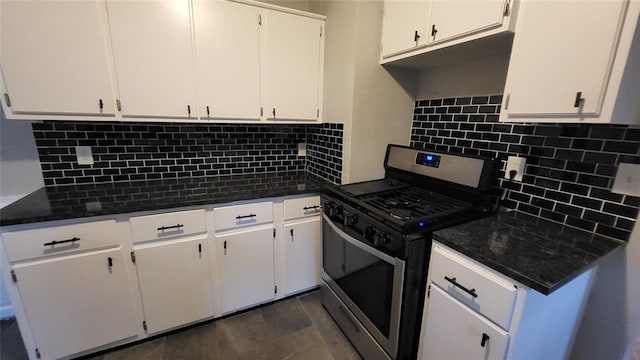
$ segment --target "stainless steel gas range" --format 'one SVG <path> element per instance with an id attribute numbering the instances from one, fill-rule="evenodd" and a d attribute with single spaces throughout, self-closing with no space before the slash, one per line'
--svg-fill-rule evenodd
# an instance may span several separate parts
<path id="1" fill-rule="evenodd" d="M 432 231 L 488 215 L 494 207 L 495 197 L 491 195 L 491 186 L 495 177 L 496 161 L 491 159 L 427 151 L 389 144 L 385 159 L 385 178 L 335 187 L 323 194 L 323 268 L 322 303 L 365 360 L 381 359 L 414 359 L 417 354 L 426 283 L 431 235 Z"/>

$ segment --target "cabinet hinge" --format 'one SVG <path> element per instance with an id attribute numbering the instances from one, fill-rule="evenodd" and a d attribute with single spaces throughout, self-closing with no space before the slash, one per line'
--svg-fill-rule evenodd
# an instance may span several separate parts
<path id="1" fill-rule="evenodd" d="M 118 98 L 116 101 L 116 106 L 118 111 L 122 111 L 121 104 L 120 100 Z"/>
<path id="2" fill-rule="evenodd" d="M 510 97 L 510 93 L 508 93 L 506 98 L 505 103 L 504 109 L 507 110 L 509 105 Z"/>
<path id="3" fill-rule="evenodd" d="M 504 11 L 503 16 L 509 16 L 510 12 L 510 1 L 507 1 L 505 5 L 505 7 Z"/>
<path id="4" fill-rule="evenodd" d="M 147 325 L 146 321 L 143 321 L 143 327 L 144 331 L 147 331 Z"/>
<path id="5" fill-rule="evenodd" d="M 135 265 L 136 261 L 135 254 L 133 251 L 130 254 L 132 263 L 134 263 Z"/>
<path id="6" fill-rule="evenodd" d="M 35 349 L 36 358 L 39 358 L 37 359 L 41 358 L 41 355 L 38 348 Z"/>
<path id="7" fill-rule="evenodd" d="M 263 116 L 263 107 L 261 107 L 260 110 L 260 116 Z"/>
<path id="8" fill-rule="evenodd" d="M 17 277 L 14 270 L 11 270 L 11 278 L 14 283 L 17 283 Z"/>
<path id="9" fill-rule="evenodd" d="M 430 296 L 430 293 L 431 285 L 428 285 L 427 294 L 427 298 L 431 297 Z"/>
<path id="10" fill-rule="evenodd" d="M 274 227 L 273 232 L 273 236 L 275 239 L 276 235 L 276 230 Z"/>
<path id="11" fill-rule="evenodd" d="M 4 96 L 6 105 L 9 107 L 11 107 L 11 103 L 10 98 L 8 93 L 5 93 Z"/>
<path id="12" fill-rule="evenodd" d="M 262 25 L 262 21 L 261 16 L 259 13 L 258 20 L 258 24 L 261 26 Z"/>
<path id="13" fill-rule="evenodd" d="M 274 294 L 277 294 L 277 285 L 275 285 L 274 288 Z"/>
<path id="14" fill-rule="evenodd" d="M 317 118 L 319 118 L 319 109 L 317 109 Z"/>

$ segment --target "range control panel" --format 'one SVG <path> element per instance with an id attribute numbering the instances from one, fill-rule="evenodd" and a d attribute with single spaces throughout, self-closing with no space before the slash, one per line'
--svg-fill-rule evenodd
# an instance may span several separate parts
<path id="1" fill-rule="evenodd" d="M 433 154 L 418 152 L 417 154 L 415 163 L 419 165 L 420 165 L 437 168 L 439 167 L 440 163 L 441 156 Z"/>

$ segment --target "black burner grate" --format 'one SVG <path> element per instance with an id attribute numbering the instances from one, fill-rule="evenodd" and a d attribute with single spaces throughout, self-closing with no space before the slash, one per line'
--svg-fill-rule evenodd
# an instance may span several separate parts
<path id="1" fill-rule="evenodd" d="M 360 195 L 357 198 L 372 208 L 385 214 L 398 221 L 429 220 L 442 217 L 474 207 L 472 204 L 463 201 L 438 194 L 421 188 L 409 187 L 368 194 Z"/>

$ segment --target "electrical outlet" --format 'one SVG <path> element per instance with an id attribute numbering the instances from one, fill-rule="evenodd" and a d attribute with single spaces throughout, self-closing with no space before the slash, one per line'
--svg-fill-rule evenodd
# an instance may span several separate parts
<path id="1" fill-rule="evenodd" d="M 304 157 L 305 155 L 306 157 L 306 143 L 298 143 L 298 156 Z"/>
<path id="2" fill-rule="evenodd" d="M 506 163 L 505 172 L 504 178 L 513 180 L 518 181 L 522 181 L 522 179 L 526 162 L 526 158 L 523 157 L 509 156 Z M 515 171 L 515 177 L 511 175 L 512 171 Z"/>
<path id="3" fill-rule="evenodd" d="M 614 181 L 611 192 L 635 196 L 640 196 L 640 164 L 620 163 Z"/>
<path id="4" fill-rule="evenodd" d="M 87 146 L 75 146 L 77 161 L 79 165 L 93 165 L 94 163 L 94 159 L 93 159 L 91 147 Z"/>

